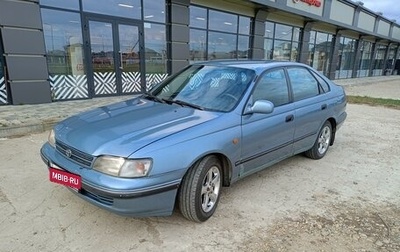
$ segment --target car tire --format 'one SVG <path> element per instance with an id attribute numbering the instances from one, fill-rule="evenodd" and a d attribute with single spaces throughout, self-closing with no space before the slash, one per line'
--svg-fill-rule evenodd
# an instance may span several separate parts
<path id="1" fill-rule="evenodd" d="M 322 127 L 314 144 L 312 148 L 309 150 L 305 152 L 305 155 L 310 158 L 315 160 L 323 158 L 327 152 L 331 143 L 332 135 L 333 137 L 331 123 L 327 120 Z"/>
<path id="2" fill-rule="evenodd" d="M 207 220 L 212 216 L 216 209 L 219 201 L 222 184 L 222 168 L 221 163 L 216 156 L 207 156 L 199 161 L 192 167 L 189 170 L 183 179 L 179 192 L 179 208 L 183 216 L 188 219 L 197 222 L 203 222 Z"/>

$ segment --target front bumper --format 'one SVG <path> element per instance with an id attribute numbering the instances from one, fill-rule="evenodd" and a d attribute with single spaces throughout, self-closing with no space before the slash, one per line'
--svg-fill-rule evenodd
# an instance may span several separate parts
<path id="1" fill-rule="evenodd" d="M 41 158 L 48 167 L 57 167 L 82 177 L 82 188 L 78 191 L 68 187 L 70 190 L 83 199 L 97 206 L 120 215 L 139 217 L 171 215 L 173 211 L 177 192 L 181 179 L 180 172 L 168 174 L 162 176 L 151 178 L 147 177 L 143 178 L 129 179 L 112 177 L 87 168 L 81 167 L 77 164 L 69 160 L 57 152 L 53 147 L 46 143 L 41 150 Z M 96 181 L 100 181 L 104 183 L 100 185 Z M 105 188 L 104 184 L 109 185 Z"/>

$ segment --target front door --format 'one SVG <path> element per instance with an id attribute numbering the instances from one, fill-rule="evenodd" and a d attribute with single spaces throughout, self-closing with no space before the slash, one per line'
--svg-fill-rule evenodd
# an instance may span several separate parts
<path id="1" fill-rule="evenodd" d="M 143 90 L 145 80 L 143 75 L 144 71 L 141 57 L 143 49 L 143 34 L 141 26 L 129 20 L 113 20 L 91 17 L 86 19 L 86 26 L 89 30 L 86 34 L 87 44 L 90 48 L 87 51 L 87 59 L 89 74 L 89 88 L 91 97 L 105 96 L 126 94 L 139 92 Z"/>
<path id="2" fill-rule="evenodd" d="M 244 115 L 242 119 L 242 149 L 241 172 L 243 176 L 260 170 L 268 166 L 292 155 L 293 151 L 293 139 L 295 128 L 294 105 L 290 103 L 289 88 L 284 69 L 275 69 L 262 74 L 258 79 L 257 84 L 253 92 L 252 101 L 263 100 L 271 101 L 274 105 L 273 112 L 268 114 L 260 114 L 256 113 L 249 115 Z"/>

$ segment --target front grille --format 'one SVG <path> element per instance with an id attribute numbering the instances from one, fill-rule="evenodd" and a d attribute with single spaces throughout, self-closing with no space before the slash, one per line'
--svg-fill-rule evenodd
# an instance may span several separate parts
<path id="1" fill-rule="evenodd" d="M 94 157 L 90 155 L 78 150 L 71 147 L 59 141 L 56 141 L 56 148 L 62 155 L 71 160 L 85 167 L 86 167 L 90 168 L 92 164 Z"/>

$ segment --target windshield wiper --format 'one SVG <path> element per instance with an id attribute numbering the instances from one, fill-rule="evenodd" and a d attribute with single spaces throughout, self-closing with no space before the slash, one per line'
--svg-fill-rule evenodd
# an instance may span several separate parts
<path id="1" fill-rule="evenodd" d="M 165 100 L 154 95 L 148 92 L 145 92 L 143 95 L 148 99 L 162 103 L 166 103 L 166 101 Z"/>
<path id="2" fill-rule="evenodd" d="M 204 108 L 198 105 L 193 104 L 180 100 L 166 100 L 166 102 L 168 102 L 170 104 L 174 103 L 182 106 L 185 106 L 193 108 L 200 110 L 204 110 Z"/>

